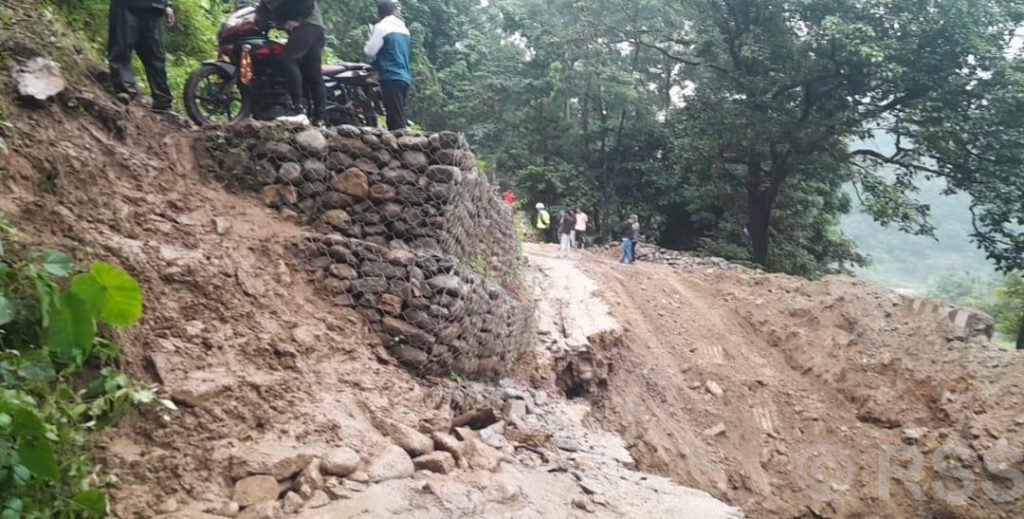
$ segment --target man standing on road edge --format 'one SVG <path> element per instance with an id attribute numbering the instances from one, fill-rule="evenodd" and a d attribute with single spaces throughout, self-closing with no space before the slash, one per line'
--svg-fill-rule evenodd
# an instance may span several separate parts
<path id="1" fill-rule="evenodd" d="M 536 227 L 539 232 L 539 238 L 542 243 L 547 241 L 547 236 L 551 221 L 550 214 L 546 209 L 544 203 L 539 203 L 535 205 L 538 212 L 536 223 Z"/>
<path id="2" fill-rule="evenodd" d="M 636 230 L 634 226 L 637 222 L 636 216 L 630 216 L 627 220 L 620 225 L 620 234 L 621 238 L 622 254 L 620 259 L 620 263 L 626 263 L 630 264 L 634 263 L 635 259 L 634 253 L 635 253 L 634 243 Z"/>
<path id="3" fill-rule="evenodd" d="M 407 128 L 408 122 L 405 114 L 406 100 L 412 81 L 410 58 L 411 37 L 408 29 L 403 21 L 399 18 L 400 8 L 397 0 L 381 0 L 377 7 L 379 21 L 373 28 L 364 50 L 378 72 L 389 132 Z"/>
<path id="4" fill-rule="evenodd" d="M 166 67 L 166 51 L 164 45 L 164 23 L 171 27 L 177 22 L 170 0 L 111 0 L 108 21 L 108 60 L 114 92 L 120 102 L 128 104 L 139 95 L 131 60 L 133 52 L 137 52 L 145 70 L 153 101 L 151 108 L 156 111 L 168 111 L 172 108 L 173 98 L 168 83 Z"/>
<path id="5" fill-rule="evenodd" d="M 634 262 L 636 260 L 639 241 L 641 237 L 641 226 L 638 215 L 635 214 L 630 216 L 632 223 L 633 234 L 632 237 L 632 256 Z"/>
<path id="6" fill-rule="evenodd" d="M 573 245 L 581 250 L 585 248 L 587 227 L 589 220 L 589 216 L 580 208 L 576 208 L 576 222 L 572 237 Z"/>
<path id="7" fill-rule="evenodd" d="M 560 250 L 562 256 L 567 258 L 570 254 L 572 249 L 572 236 L 576 222 L 574 211 L 573 209 L 568 209 L 560 215 L 558 223 Z"/>

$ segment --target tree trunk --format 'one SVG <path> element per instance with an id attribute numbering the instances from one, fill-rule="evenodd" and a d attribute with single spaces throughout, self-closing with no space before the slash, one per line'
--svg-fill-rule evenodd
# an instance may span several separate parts
<path id="1" fill-rule="evenodd" d="M 1022 314 L 1018 330 L 1016 342 L 1016 348 L 1019 350 L 1024 350 L 1024 314 Z"/>
<path id="2" fill-rule="evenodd" d="M 747 230 L 751 240 L 754 261 L 762 266 L 767 267 L 770 245 L 769 232 L 774 199 L 769 183 L 765 177 L 761 174 L 760 165 L 750 164 L 747 181 L 748 201 L 748 215 Z"/>
<path id="3" fill-rule="evenodd" d="M 748 219 L 747 228 L 752 244 L 754 261 L 763 266 L 767 267 L 770 243 L 769 242 L 769 234 L 772 206 L 766 192 L 750 192 L 748 199 Z"/>

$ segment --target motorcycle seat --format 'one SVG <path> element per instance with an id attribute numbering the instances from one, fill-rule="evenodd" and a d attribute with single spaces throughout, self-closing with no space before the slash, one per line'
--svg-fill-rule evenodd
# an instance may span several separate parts
<path id="1" fill-rule="evenodd" d="M 332 76 L 338 75 L 345 72 L 354 71 L 365 71 L 372 70 L 371 66 L 367 64 L 359 63 L 342 62 L 337 64 L 323 65 L 322 70 L 325 75 Z"/>

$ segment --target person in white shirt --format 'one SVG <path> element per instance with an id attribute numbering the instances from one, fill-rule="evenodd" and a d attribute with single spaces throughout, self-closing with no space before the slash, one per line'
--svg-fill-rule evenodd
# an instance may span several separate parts
<path id="1" fill-rule="evenodd" d="M 401 13 L 399 3 L 395 0 L 383 0 L 378 3 L 378 14 L 379 22 L 373 27 L 370 38 L 364 49 L 374 68 L 378 71 L 384 105 L 386 113 L 388 129 L 392 131 L 407 128 L 408 122 L 405 114 L 406 100 L 413 78 L 410 63 L 411 40 L 409 30 L 400 17 Z"/>
<path id="2" fill-rule="evenodd" d="M 589 216 L 580 208 L 576 208 L 576 223 L 573 231 L 572 242 L 575 246 L 581 250 L 585 248 L 587 228 L 589 221 Z"/>

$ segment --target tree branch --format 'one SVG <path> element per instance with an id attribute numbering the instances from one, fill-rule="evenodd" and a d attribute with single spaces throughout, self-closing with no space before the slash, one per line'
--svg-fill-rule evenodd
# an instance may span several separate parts
<path id="1" fill-rule="evenodd" d="M 893 165 L 908 170 L 925 172 L 931 174 L 945 178 L 948 176 L 946 173 L 923 165 L 902 161 L 896 158 L 900 153 L 899 149 L 896 155 L 890 157 L 876 151 L 867 149 L 862 149 L 849 152 L 849 156 L 856 157 L 861 156 L 870 158 L 886 164 Z"/>

